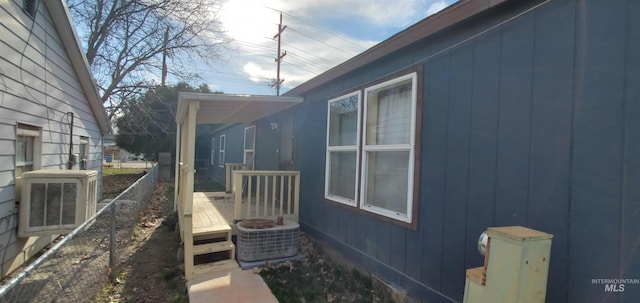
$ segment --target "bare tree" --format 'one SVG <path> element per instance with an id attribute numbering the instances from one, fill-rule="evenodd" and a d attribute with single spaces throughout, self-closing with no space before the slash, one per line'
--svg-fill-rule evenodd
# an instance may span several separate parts
<path id="1" fill-rule="evenodd" d="M 221 59 L 222 47 L 228 43 L 223 32 L 217 15 L 219 6 L 216 0 L 69 0 L 68 3 L 85 49 L 87 58 L 99 87 L 103 103 L 109 110 L 110 118 L 126 105 L 126 100 L 130 100 L 144 92 L 144 89 L 156 84 L 151 79 L 167 72 L 182 81 L 188 81 L 198 77 L 192 66 L 195 60 L 202 60 L 206 65 Z M 164 65 L 164 58 L 169 62 Z"/>

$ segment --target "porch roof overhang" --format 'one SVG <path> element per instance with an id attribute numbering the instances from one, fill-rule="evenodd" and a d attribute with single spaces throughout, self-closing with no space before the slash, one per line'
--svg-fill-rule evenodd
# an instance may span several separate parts
<path id="1" fill-rule="evenodd" d="M 188 113 L 187 109 L 191 101 L 199 101 L 198 110 L 196 116 L 196 124 L 229 124 L 254 121 L 272 114 L 302 103 L 304 98 L 298 97 L 251 95 L 222 94 L 206 93 L 193 93 L 179 92 L 178 105 L 176 116 L 176 121 L 179 125 Z"/>

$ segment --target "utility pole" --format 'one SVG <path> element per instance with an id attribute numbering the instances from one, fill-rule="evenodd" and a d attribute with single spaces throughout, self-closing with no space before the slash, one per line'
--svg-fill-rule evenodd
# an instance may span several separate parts
<path id="1" fill-rule="evenodd" d="M 280 89 L 281 85 L 285 80 L 280 78 L 280 65 L 282 60 L 285 55 L 286 57 L 286 51 L 281 53 L 281 33 L 285 30 L 287 26 L 283 26 L 282 21 L 282 11 L 280 14 L 280 22 L 278 25 L 278 33 L 272 38 L 274 39 L 278 38 L 277 55 L 275 61 L 277 64 L 277 78 L 272 81 L 271 86 L 276 88 L 276 95 L 279 96 L 280 94 Z"/>
<path id="2" fill-rule="evenodd" d="M 168 36 L 169 28 L 168 26 L 164 34 L 163 52 L 162 55 L 162 70 L 161 85 L 164 87 L 166 83 L 167 71 L 166 56 L 167 58 L 167 52 Z"/>

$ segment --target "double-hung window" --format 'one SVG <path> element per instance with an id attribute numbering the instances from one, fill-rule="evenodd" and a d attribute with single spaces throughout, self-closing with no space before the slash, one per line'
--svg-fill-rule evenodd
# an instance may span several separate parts
<path id="1" fill-rule="evenodd" d="M 221 135 L 219 139 L 219 156 L 218 154 L 219 160 L 218 158 L 219 167 L 225 167 L 225 151 L 226 137 L 225 135 Z"/>
<path id="2" fill-rule="evenodd" d="M 358 147 L 360 139 L 360 106 L 361 94 L 360 91 L 333 99 L 328 101 L 327 142 L 325 185 L 325 197 L 336 202 L 343 203 L 349 205 L 356 206 L 357 198 Z"/>
<path id="3" fill-rule="evenodd" d="M 211 138 L 210 156 L 210 164 L 213 166 L 215 163 L 215 144 L 216 140 L 214 136 L 213 138 Z"/>
<path id="4" fill-rule="evenodd" d="M 325 197 L 330 200 L 360 208 L 365 211 L 406 223 L 413 223 L 414 189 L 414 166 L 416 147 L 417 103 L 417 73 L 412 73 L 364 88 L 359 91 L 329 100 L 328 105 L 326 171 L 325 176 Z"/>
<path id="5" fill-rule="evenodd" d="M 255 126 L 251 126 L 244 129 L 244 144 L 243 163 L 249 165 L 248 169 L 253 170 L 254 168 L 255 146 Z"/>
<path id="6" fill-rule="evenodd" d="M 412 222 L 414 164 L 417 97 L 417 73 L 413 73 L 387 81 L 364 89 L 364 100 L 362 161 L 361 202 L 360 207 L 365 210 L 405 222 Z"/>
<path id="7" fill-rule="evenodd" d="M 41 128 L 24 124 L 17 124 L 16 143 L 16 176 L 20 176 L 23 172 L 39 169 L 40 147 L 40 138 Z"/>

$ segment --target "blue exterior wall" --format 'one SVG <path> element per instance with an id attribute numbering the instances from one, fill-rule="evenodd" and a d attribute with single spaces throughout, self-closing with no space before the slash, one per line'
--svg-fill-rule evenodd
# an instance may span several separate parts
<path id="1" fill-rule="evenodd" d="M 225 135 L 226 140 L 225 151 L 225 163 L 243 163 L 244 143 L 244 128 L 249 125 L 241 124 L 236 124 L 216 130 L 212 132 L 209 141 L 210 143 L 213 136 L 216 139 L 214 156 L 215 160 L 214 165 L 211 165 L 211 161 L 208 162 L 209 166 L 208 174 L 211 179 L 225 185 L 225 179 L 226 167 L 220 167 L 219 159 L 220 139 L 220 135 Z"/>
<path id="2" fill-rule="evenodd" d="M 256 145 L 255 164 L 255 168 L 259 170 L 278 170 L 278 157 L 279 139 L 277 126 L 274 130 L 271 126 L 271 123 L 278 123 L 281 114 L 277 114 L 256 122 Z"/>
<path id="3" fill-rule="evenodd" d="M 214 165 L 211 165 L 210 159 L 208 159 L 208 175 L 212 180 L 225 184 L 225 168 L 219 166 L 219 153 L 220 135 L 226 135 L 226 142 L 225 163 L 243 163 L 244 143 L 244 128 L 251 126 L 255 126 L 255 169 L 260 170 L 279 170 L 279 165 L 280 131 L 277 125 L 282 125 L 283 118 L 287 117 L 291 115 L 291 110 L 287 110 L 270 116 L 260 120 L 246 123 L 240 123 L 214 130 L 209 137 L 209 143 L 212 137 L 216 139 L 214 155 L 215 159 Z M 272 123 L 276 125 L 274 129 Z"/>
<path id="4" fill-rule="evenodd" d="M 640 295 L 640 285 L 626 285 L 624 292 L 605 292 L 602 284 L 594 284 L 592 279 L 640 278 L 640 156 L 639 51 L 640 1 L 553 0 L 527 12 L 537 1 L 510 1 L 445 31 L 304 94 L 305 102 L 291 113 L 296 116 L 296 167 L 302 173 L 300 221 L 305 231 L 364 267 L 426 302 L 461 302 L 464 289 L 465 269 L 482 265 L 483 257 L 477 253 L 476 242 L 480 233 L 490 226 L 522 225 L 554 234 L 546 302 L 636 302 Z M 416 64 L 422 68 L 422 115 L 418 222 L 416 231 L 377 219 L 355 209 L 328 202 L 323 198 L 327 99 L 350 92 Z M 257 146 L 257 158 L 263 145 L 274 144 L 268 135 Z M 265 128 L 269 123 L 264 120 L 257 123 Z"/>
<path id="5" fill-rule="evenodd" d="M 577 6 L 578 16 L 576 22 L 580 29 L 576 39 L 577 50 L 575 60 L 574 128 L 572 150 L 572 179 L 570 215 L 571 219 L 569 295 L 576 302 L 640 302 L 640 284 L 626 284 L 624 291 L 615 294 L 603 292 L 604 284 L 591 285 L 591 278 L 640 278 L 640 171 L 640 95 L 638 90 L 640 81 L 640 32 L 640 1 L 627 0 L 604 3 L 600 1 L 579 1 Z"/>
<path id="6" fill-rule="evenodd" d="M 275 114 L 255 122 L 251 124 L 256 126 L 256 140 L 255 163 L 255 169 L 262 170 L 282 170 L 287 169 L 281 165 L 281 151 L 282 153 L 281 140 L 286 140 L 286 139 L 285 120 L 295 114 L 295 109 L 290 109 Z M 293 157 L 295 160 L 295 145 L 293 151 Z"/>

